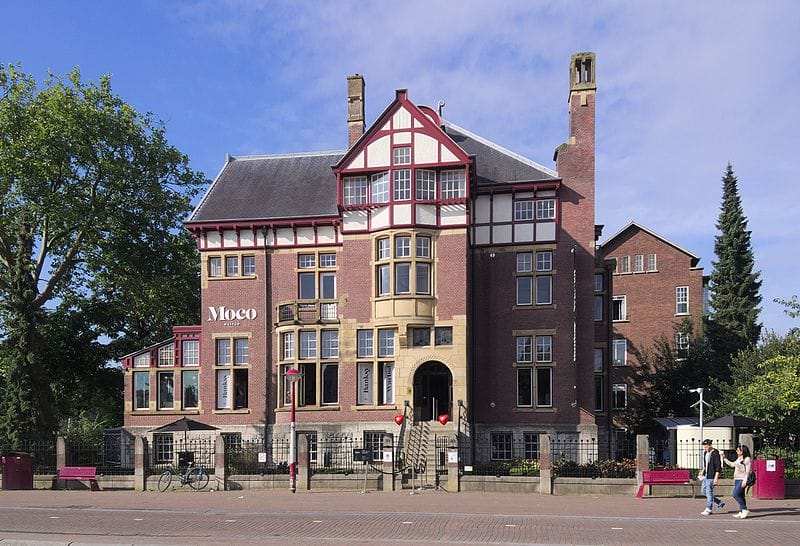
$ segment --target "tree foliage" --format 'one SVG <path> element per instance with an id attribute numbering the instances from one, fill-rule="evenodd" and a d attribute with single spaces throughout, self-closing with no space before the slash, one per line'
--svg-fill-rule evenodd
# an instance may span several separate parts
<path id="1" fill-rule="evenodd" d="M 717 260 L 712 263 L 714 268 L 710 278 L 710 299 L 711 311 L 706 322 L 705 333 L 709 346 L 714 352 L 713 360 L 718 366 L 712 375 L 724 381 L 733 356 L 750 345 L 757 343 L 761 332 L 761 325 L 757 322 L 761 303 L 759 272 L 754 270 L 754 257 L 751 245 L 751 233 L 747 228 L 747 219 L 744 214 L 738 190 L 738 182 L 729 163 L 723 178 L 723 199 L 717 226 L 719 233 L 715 238 L 715 253 Z"/>
<path id="2" fill-rule="evenodd" d="M 108 334 L 116 342 L 130 334 L 146 340 L 150 326 L 157 323 L 159 335 L 163 335 L 164 311 L 174 295 L 178 306 L 192 307 L 187 289 L 196 275 L 196 262 L 181 277 L 173 277 L 177 269 L 186 264 L 192 251 L 186 235 L 175 234 L 181 218 L 188 212 L 189 202 L 204 182 L 203 177 L 189 168 L 187 157 L 166 141 L 164 126 L 150 114 L 141 114 L 113 93 L 108 75 L 94 83 L 83 83 L 77 68 L 64 77 L 49 76 L 40 90 L 33 78 L 16 66 L 0 67 L 0 320 L 3 348 L 3 397 L 0 433 L 13 442 L 53 432 L 57 426 L 52 409 L 58 407 L 59 388 L 51 386 L 50 362 L 54 341 L 42 336 L 48 322 L 57 321 L 63 312 L 77 313 L 94 326 L 94 335 Z"/>

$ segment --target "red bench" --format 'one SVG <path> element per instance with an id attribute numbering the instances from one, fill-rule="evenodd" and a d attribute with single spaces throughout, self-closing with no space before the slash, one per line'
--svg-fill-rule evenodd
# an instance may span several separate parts
<path id="1" fill-rule="evenodd" d="M 636 495 L 637 498 L 643 498 L 644 486 L 661 485 L 688 485 L 692 487 L 692 496 L 694 499 L 694 485 L 691 479 L 689 470 L 652 470 L 652 471 L 642 471 L 642 484 L 640 485 Z"/>
<path id="2" fill-rule="evenodd" d="M 100 489 L 96 477 L 96 467 L 76 466 L 66 466 L 59 469 L 57 475 L 53 480 L 52 488 L 57 489 L 57 480 L 72 481 L 88 481 L 90 484 L 90 489 L 93 491 L 99 491 Z"/>

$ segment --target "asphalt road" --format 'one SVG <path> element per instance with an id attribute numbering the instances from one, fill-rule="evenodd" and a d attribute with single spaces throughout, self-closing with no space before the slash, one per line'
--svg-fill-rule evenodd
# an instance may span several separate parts
<path id="1" fill-rule="evenodd" d="M 191 492 L 187 490 L 167 493 L 116 491 L 0 491 L 0 545 L 155 544 L 256 544 L 277 545 L 298 544 L 459 544 L 800 544 L 800 500 L 750 500 L 751 517 L 743 521 L 735 519 L 732 498 L 722 513 L 701 517 L 705 499 L 604 496 L 543 496 L 535 494 L 453 493 L 425 490 L 411 496 L 408 491 L 388 492 L 301 492 L 293 495 L 287 491 Z"/>

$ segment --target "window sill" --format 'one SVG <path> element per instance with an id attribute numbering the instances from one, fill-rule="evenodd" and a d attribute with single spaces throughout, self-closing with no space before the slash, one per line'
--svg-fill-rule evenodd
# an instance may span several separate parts
<path id="1" fill-rule="evenodd" d="M 525 305 L 515 304 L 512 310 L 535 310 L 552 309 L 556 309 L 556 305 L 551 303 L 552 304 L 535 304 Z"/>
<path id="2" fill-rule="evenodd" d="M 243 408 L 241 409 L 218 409 L 212 410 L 212 414 L 248 414 L 252 411 L 248 408 Z"/>
<path id="3" fill-rule="evenodd" d="M 386 410 L 395 411 L 399 410 L 397 404 L 389 404 L 387 405 L 361 405 L 351 406 L 351 410 L 358 411 L 388 411 Z"/>
<path id="4" fill-rule="evenodd" d="M 213 282 L 221 281 L 238 280 L 255 280 L 259 277 L 256 275 L 244 275 L 240 276 L 224 276 L 206 277 L 206 280 Z"/>
<path id="5" fill-rule="evenodd" d="M 538 407 L 534 408 L 522 407 L 515 407 L 513 411 L 516 413 L 555 413 L 557 409 L 550 407 Z"/>
<path id="6" fill-rule="evenodd" d="M 312 406 L 296 406 L 295 410 L 299 412 L 320 411 L 340 411 L 341 407 L 338 405 L 325 405 L 319 406 L 316 405 Z M 286 406 L 284 407 L 276 408 L 275 411 L 277 413 L 287 413 L 291 411 L 291 406 Z"/>
<path id="7" fill-rule="evenodd" d="M 616 324 L 619 323 L 629 323 L 630 321 L 630 319 L 626 319 L 628 318 L 624 319 L 613 319 L 612 322 Z"/>
<path id="8" fill-rule="evenodd" d="M 125 411 L 125 415 L 135 416 L 140 415 L 144 416 L 145 415 L 199 415 L 203 413 L 200 409 L 188 409 L 184 410 L 174 409 L 166 410 L 144 409 L 138 409 L 134 410 L 129 410 Z"/>

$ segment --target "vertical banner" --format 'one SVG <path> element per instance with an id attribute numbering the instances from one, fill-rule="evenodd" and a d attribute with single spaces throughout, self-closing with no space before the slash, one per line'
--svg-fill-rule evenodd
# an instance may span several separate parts
<path id="1" fill-rule="evenodd" d="M 369 405 L 373 404 L 373 363 L 359 363 L 357 368 L 358 372 L 357 385 L 358 392 L 357 401 L 358 405 Z"/>
<path id="2" fill-rule="evenodd" d="M 394 363 L 385 363 L 383 366 L 383 383 L 384 403 L 389 404 L 394 403 L 393 385 L 394 371 Z"/>
<path id="3" fill-rule="evenodd" d="M 217 401 L 216 408 L 231 408 L 231 370 L 217 370 Z"/>

